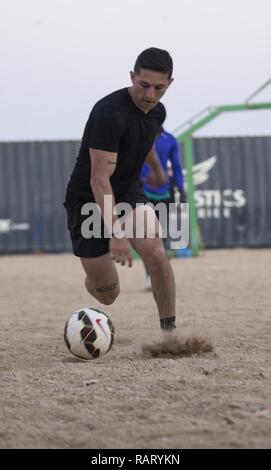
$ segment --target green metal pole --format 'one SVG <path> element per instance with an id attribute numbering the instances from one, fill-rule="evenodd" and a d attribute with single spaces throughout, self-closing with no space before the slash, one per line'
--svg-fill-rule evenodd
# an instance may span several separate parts
<path id="1" fill-rule="evenodd" d="M 208 115 L 197 121 L 191 123 L 190 127 L 185 131 L 180 134 L 176 137 L 179 142 L 183 142 L 184 141 L 191 136 L 194 132 L 198 130 L 213 120 L 221 114 L 227 112 L 245 111 L 262 110 L 271 109 L 271 103 L 252 103 L 254 104 L 246 103 L 248 104 L 224 105 L 215 107 L 211 108 L 211 109 Z"/>
<path id="2" fill-rule="evenodd" d="M 191 127 L 184 132 L 178 136 L 176 137 L 179 142 L 182 142 L 191 137 L 191 136 L 194 132 L 202 127 L 207 124 L 221 114 L 222 111 L 218 108 L 215 108 L 210 114 L 201 119 L 197 122 L 191 125 Z"/>
<path id="3" fill-rule="evenodd" d="M 189 214 L 190 226 L 190 233 L 191 247 L 193 256 L 198 256 L 199 252 L 199 232 L 197 218 L 195 203 L 194 191 L 193 172 L 193 144 L 191 138 L 187 138 L 184 142 L 184 148 L 185 162 L 187 173 L 188 182 L 187 180 L 188 192 Z"/>

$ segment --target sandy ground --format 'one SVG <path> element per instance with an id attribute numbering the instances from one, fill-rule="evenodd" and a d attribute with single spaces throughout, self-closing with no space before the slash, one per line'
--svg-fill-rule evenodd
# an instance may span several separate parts
<path id="1" fill-rule="evenodd" d="M 83 272 L 78 260 L 71 255 L 40 255 L 5 257 L 0 258 L 1 313 L 0 418 L 0 448 L 87 448 L 92 449 L 145 448 L 271 448 L 271 329 L 270 308 L 271 250 L 237 250 L 208 251 L 193 259 L 173 259 L 172 264 L 176 275 L 177 293 L 178 331 L 183 334 L 191 333 L 208 335 L 215 346 L 214 352 L 188 358 L 146 358 L 142 356 L 141 344 L 160 339 L 158 317 L 152 295 L 143 291 L 144 277 L 140 260 L 136 260 L 132 269 L 120 268 L 122 294 L 114 305 L 101 308 L 112 318 L 116 328 L 116 339 L 114 347 L 107 355 L 92 361 L 82 362 L 71 355 L 63 342 L 63 330 L 66 319 L 75 310 L 84 306 L 102 307 L 99 303 L 89 297 L 83 286 Z"/>

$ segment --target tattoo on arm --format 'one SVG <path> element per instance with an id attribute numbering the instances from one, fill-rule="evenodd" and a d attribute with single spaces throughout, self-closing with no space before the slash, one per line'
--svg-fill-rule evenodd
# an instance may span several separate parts
<path id="1" fill-rule="evenodd" d="M 115 289 L 115 287 L 116 289 L 118 284 L 116 281 L 115 283 L 105 286 L 97 288 L 95 288 L 96 291 L 102 293 L 111 291 Z"/>

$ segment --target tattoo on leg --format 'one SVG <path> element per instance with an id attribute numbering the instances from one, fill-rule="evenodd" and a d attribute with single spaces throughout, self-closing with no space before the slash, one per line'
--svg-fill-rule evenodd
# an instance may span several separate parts
<path id="1" fill-rule="evenodd" d="M 102 293 L 114 290 L 116 288 L 117 288 L 118 283 L 116 281 L 115 283 L 105 286 L 97 288 L 95 288 L 96 291 L 100 293 Z"/>

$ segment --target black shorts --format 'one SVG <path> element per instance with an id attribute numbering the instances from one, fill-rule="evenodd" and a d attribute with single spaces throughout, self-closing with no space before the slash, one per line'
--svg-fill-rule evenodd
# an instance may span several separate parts
<path id="1" fill-rule="evenodd" d="M 81 214 L 81 209 L 84 204 L 88 202 L 94 202 L 81 197 L 69 190 L 67 191 L 64 207 L 66 208 L 67 216 L 67 226 L 70 233 L 74 255 L 80 257 L 89 258 L 93 258 L 105 255 L 109 252 L 109 244 L 110 238 L 83 238 L 81 231 L 81 226 L 83 222 L 88 216 Z M 134 183 L 123 195 L 116 198 L 116 203 L 123 202 L 129 203 L 133 209 L 137 204 L 146 204 L 147 200 L 140 183 Z M 102 220 L 102 233 L 104 229 Z"/>
<path id="2" fill-rule="evenodd" d="M 156 200 L 146 196 L 148 202 L 154 205 L 155 207 L 157 204 L 164 203 L 166 205 L 167 213 L 167 219 L 169 216 L 169 204 L 173 202 L 171 198 L 166 199 L 162 199 Z M 160 219 L 160 215 L 159 211 L 155 211 L 156 216 L 158 219 L 158 220 Z"/>

